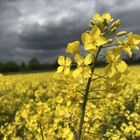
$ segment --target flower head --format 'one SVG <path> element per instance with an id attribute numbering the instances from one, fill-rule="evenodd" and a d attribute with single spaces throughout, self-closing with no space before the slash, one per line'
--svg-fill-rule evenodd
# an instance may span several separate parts
<path id="1" fill-rule="evenodd" d="M 79 46 L 80 48 L 80 42 L 79 41 L 75 41 L 73 42 L 68 44 L 66 50 L 66 52 L 73 54 L 79 53 L 80 49 Z"/>
<path id="2" fill-rule="evenodd" d="M 100 22 L 100 23 L 104 23 L 105 20 L 107 22 L 105 23 L 110 23 L 112 20 L 112 18 L 110 14 L 108 13 L 106 13 L 101 16 L 100 14 L 96 13 L 93 17 L 94 20 Z"/>
<path id="3" fill-rule="evenodd" d="M 91 65 L 92 61 L 93 57 L 92 59 L 93 55 L 90 53 L 86 55 L 88 56 L 85 57 L 85 59 L 79 54 L 75 55 L 75 60 L 77 64 L 78 65 L 76 70 L 73 72 L 73 76 L 76 77 L 82 73 L 85 78 L 87 78 L 91 76 L 91 70 L 89 66 L 90 63 Z"/>
<path id="4" fill-rule="evenodd" d="M 108 50 L 106 54 L 106 59 L 108 64 L 105 68 L 105 72 L 111 77 L 115 75 L 117 73 L 124 73 L 126 71 L 127 67 L 127 65 L 123 60 L 119 59 L 121 54 L 121 49 L 119 48 L 113 48 L 112 50 Z"/>
<path id="5" fill-rule="evenodd" d="M 57 72 L 60 73 L 64 71 L 64 75 L 65 73 L 66 75 L 70 73 L 70 68 L 72 61 L 69 57 L 65 57 L 67 58 L 65 60 L 64 56 L 59 56 L 58 60 L 58 64 L 61 65 L 57 68 Z"/>
<path id="6" fill-rule="evenodd" d="M 101 34 L 101 33 L 100 29 L 96 26 L 90 31 L 92 32 L 87 32 L 82 34 L 82 41 L 84 45 L 85 50 L 92 51 L 90 52 L 94 52 L 98 49 L 96 48 L 102 45 L 107 43 L 106 37 L 105 39 Z"/>
<path id="7" fill-rule="evenodd" d="M 140 36 L 136 34 L 134 34 L 131 32 L 129 33 L 128 33 L 127 37 L 122 43 L 122 47 L 125 52 L 131 57 L 132 56 L 132 52 L 131 49 L 139 50 L 138 44 L 140 43 Z"/>

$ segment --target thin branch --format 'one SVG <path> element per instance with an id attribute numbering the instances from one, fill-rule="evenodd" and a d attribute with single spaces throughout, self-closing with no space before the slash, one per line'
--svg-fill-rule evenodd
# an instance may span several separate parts
<path id="1" fill-rule="evenodd" d="M 40 128 L 42 140 L 45 140 L 44 137 L 42 126 L 40 121 L 38 121 L 38 123 Z"/>
<path id="2" fill-rule="evenodd" d="M 107 77 L 103 76 L 99 76 L 96 78 L 91 79 L 92 81 L 102 78 L 107 79 Z"/>
<path id="3" fill-rule="evenodd" d="M 113 47 L 118 45 L 122 45 L 120 44 L 109 44 L 111 45 L 104 46 L 101 48 L 106 48 Z"/>
<path id="4" fill-rule="evenodd" d="M 84 96 L 84 94 L 79 90 L 75 90 L 78 92 L 82 95 Z M 83 89 L 83 91 L 84 91 L 84 90 Z"/>

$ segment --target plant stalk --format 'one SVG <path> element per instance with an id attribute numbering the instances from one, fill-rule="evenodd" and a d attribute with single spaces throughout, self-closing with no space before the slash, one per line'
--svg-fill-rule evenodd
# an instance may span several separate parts
<path id="1" fill-rule="evenodd" d="M 38 121 L 41 133 L 42 140 L 46 140 L 44 138 L 43 131 L 41 123 L 41 121 Z"/>
<path id="2" fill-rule="evenodd" d="M 83 103 L 81 109 L 81 114 L 79 126 L 78 132 L 76 140 L 80 140 L 81 139 L 82 131 L 84 120 L 86 108 L 87 103 L 88 99 L 89 92 L 90 86 L 92 80 L 92 76 L 89 78 L 88 77 L 88 81 L 86 87 L 85 93 L 83 99 Z M 94 57 L 94 62 L 92 66 L 91 71 L 92 73 L 90 74 L 93 75 L 96 63 L 98 56 L 101 50 L 102 46 L 101 45 L 97 52 L 95 56 Z"/>

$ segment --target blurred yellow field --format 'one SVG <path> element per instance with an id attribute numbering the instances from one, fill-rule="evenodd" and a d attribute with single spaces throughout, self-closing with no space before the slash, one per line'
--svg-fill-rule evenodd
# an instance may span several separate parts
<path id="1" fill-rule="evenodd" d="M 37 139 L 54 140 L 59 139 L 74 140 L 75 135 L 78 125 L 78 121 L 80 110 L 82 95 L 78 90 L 82 89 L 84 83 L 78 84 L 75 79 L 70 76 L 58 75 L 53 76 L 55 72 L 47 72 L 43 73 L 23 74 L 1 76 L 0 79 L 0 139 L 8 140 L 10 139 L 17 140 L 28 139 L 26 140 Z M 103 80 L 98 80 L 92 85 L 93 91 L 90 92 L 90 95 L 85 118 L 84 131 L 83 139 L 90 140 L 95 139 L 99 140 L 102 139 L 111 138 L 114 140 L 121 137 L 125 137 L 130 135 L 133 136 L 133 139 L 140 139 L 140 95 L 140 76 L 139 74 L 140 66 L 130 66 L 129 69 L 130 73 L 117 86 L 116 93 L 112 93 L 111 89 L 103 92 L 104 87 Z M 103 71 L 103 69 L 98 67 L 95 73 L 101 74 Z M 95 84 L 99 89 L 94 90 Z"/>

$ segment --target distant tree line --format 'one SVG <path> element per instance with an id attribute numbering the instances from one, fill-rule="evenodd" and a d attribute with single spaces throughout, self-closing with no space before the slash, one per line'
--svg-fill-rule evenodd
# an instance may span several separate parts
<path id="1" fill-rule="evenodd" d="M 4 63 L 0 62 L 0 73 L 18 72 L 24 72 L 41 71 L 56 70 L 56 69 L 58 66 L 57 60 L 55 63 L 51 64 L 48 63 L 47 65 L 47 63 L 41 64 L 37 58 L 31 58 L 27 64 L 23 62 L 20 64 L 15 63 L 17 62 L 12 61 L 8 61 Z M 130 58 L 126 58 L 126 60 L 125 60 L 129 65 L 140 64 L 140 57 L 139 59 L 135 59 L 134 57 Z M 97 63 L 97 67 L 104 67 L 106 64 L 107 63 L 103 60 L 99 60 Z M 73 69 L 75 66 L 76 65 L 73 65 Z"/>
<path id="2" fill-rule="evenodd" d="M 56 62 L 52 64 L 46 64 L 48 63 L 44 64 L 41 64 L 37 58 L 32 58 L 32 60 L 31 58 L 27 64 L 23 62 L 20 64 L 18 64 L 14 61 L 10 61 L 4 62 L 5 63 L 0 62 L 0 73 L 4 73 L 15 72 L 21 72 L 36 71 L 47 70 L 51 70 L 56 69 L 58 65 L 57 62 Z"/>

